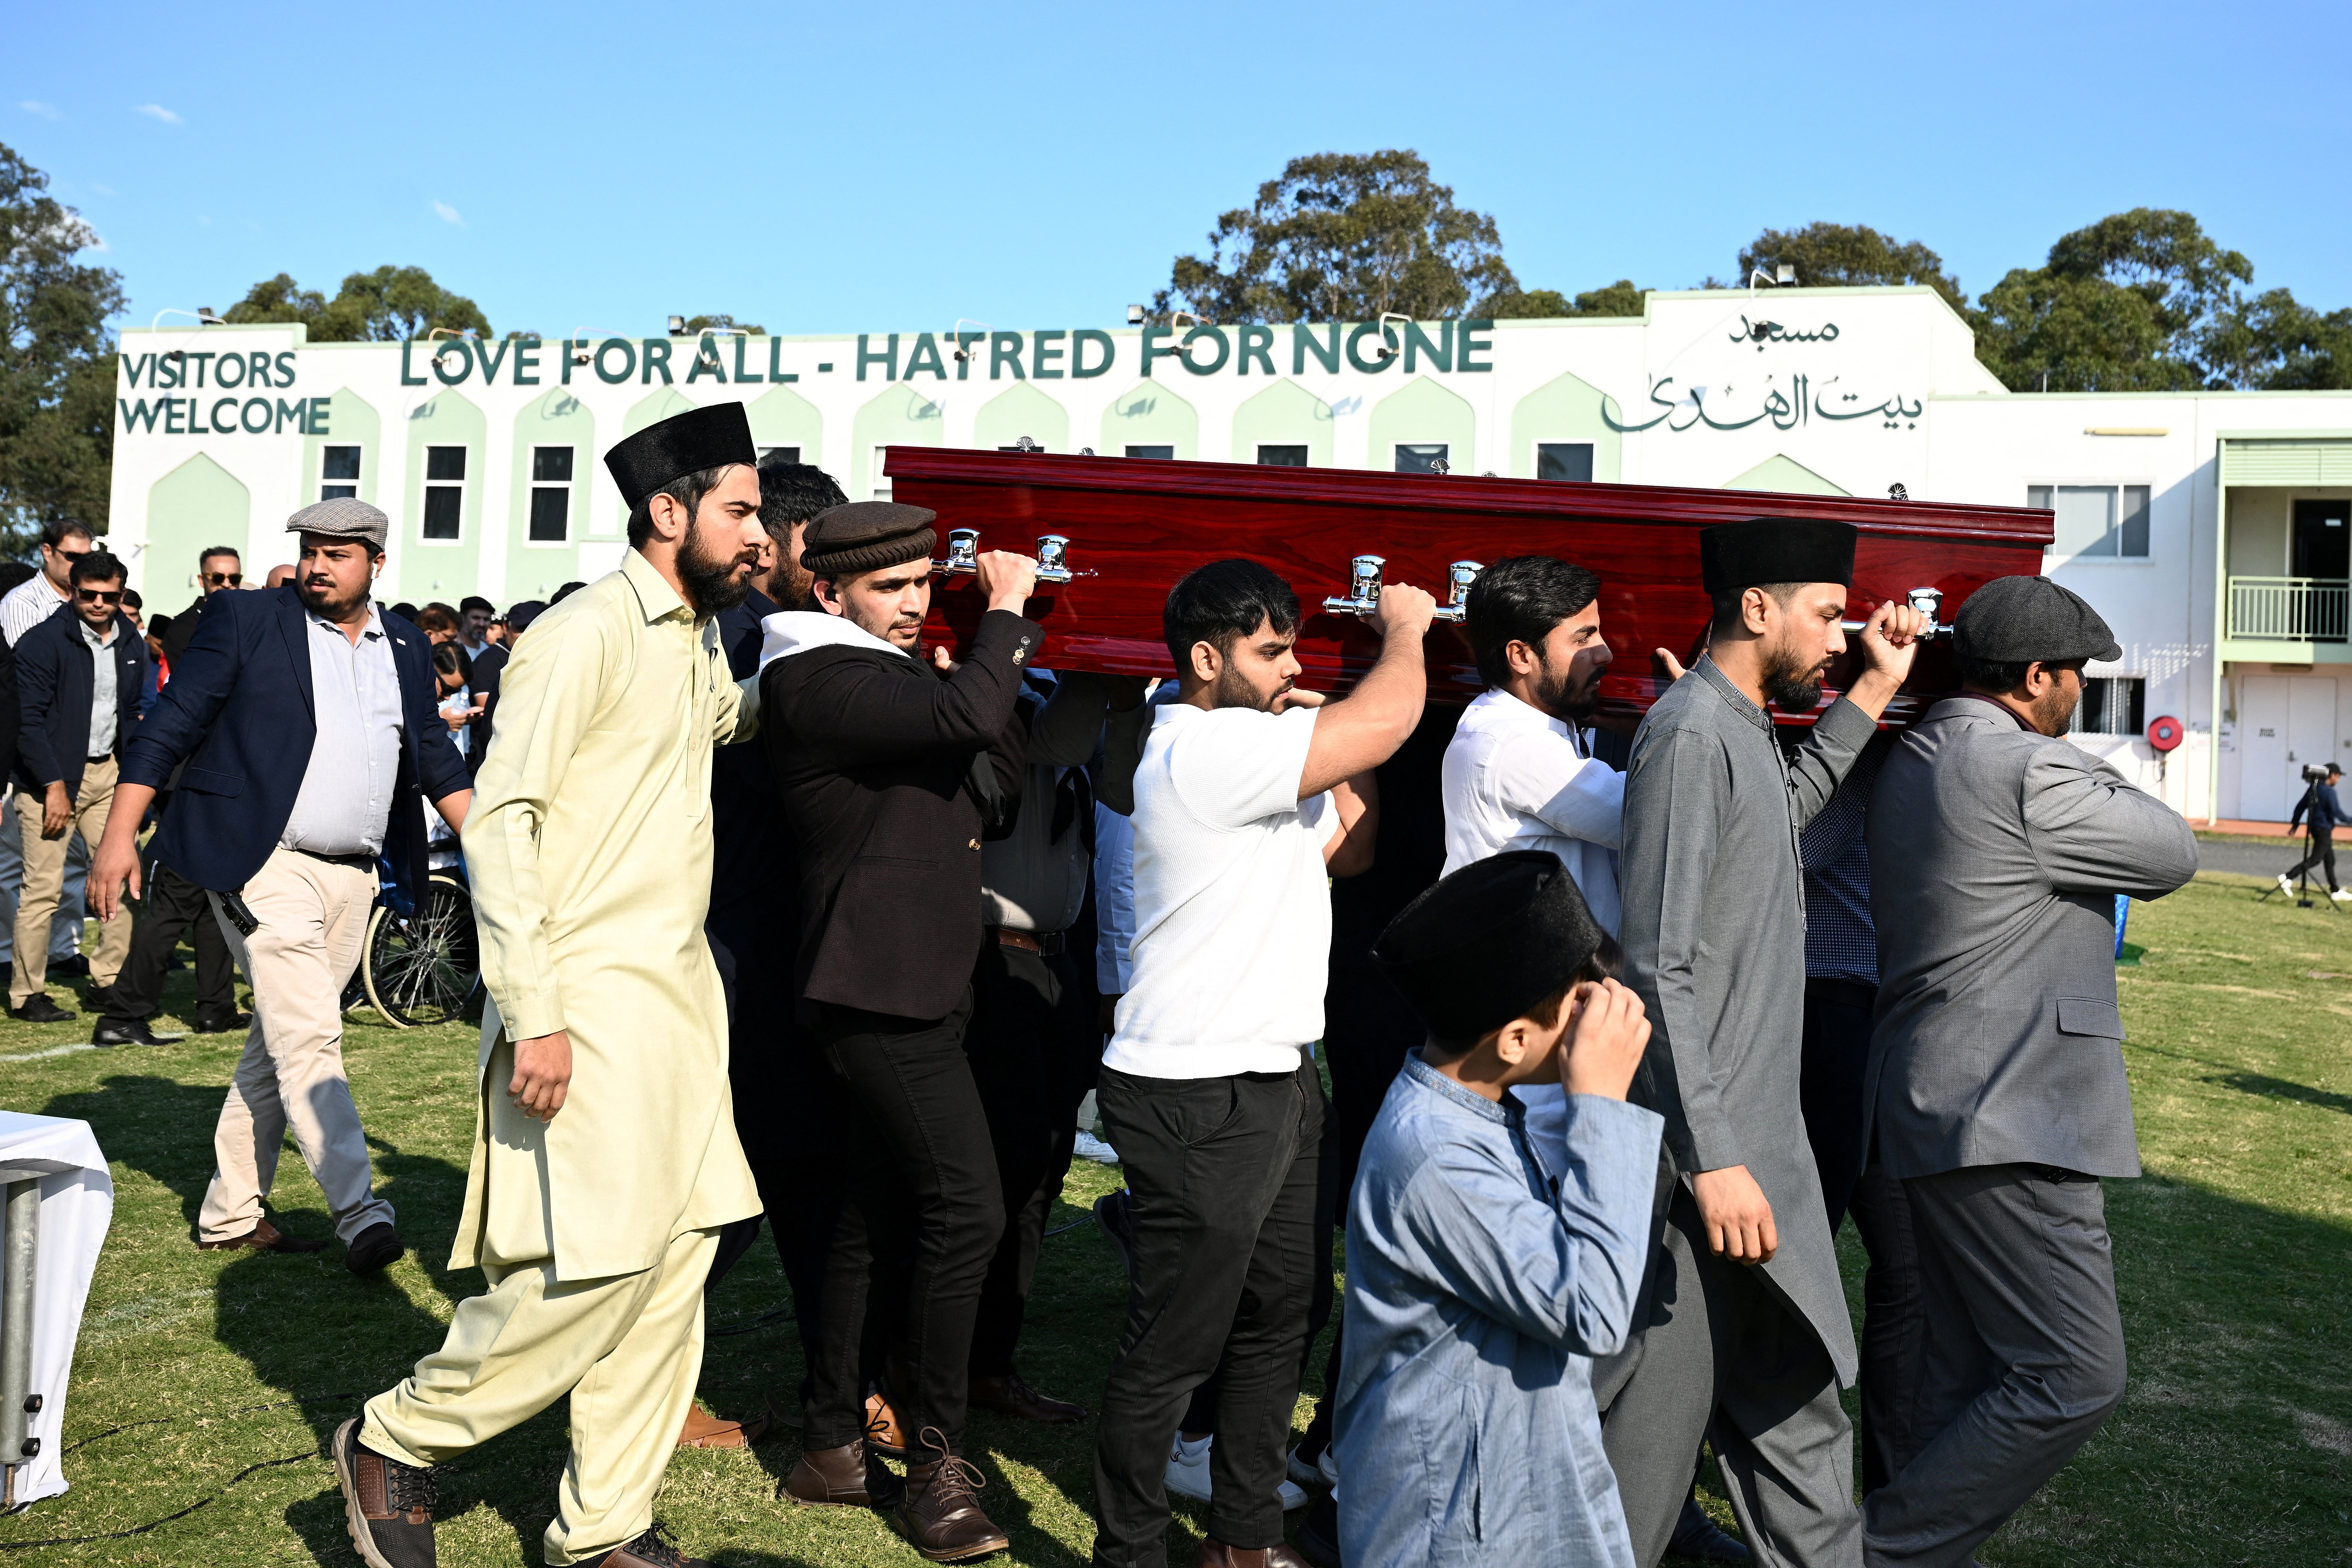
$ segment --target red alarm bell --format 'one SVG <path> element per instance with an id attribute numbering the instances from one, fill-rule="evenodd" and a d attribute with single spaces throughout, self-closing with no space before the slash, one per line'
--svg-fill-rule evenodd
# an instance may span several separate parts
<path id="1" fill-rule="evenodd" d="M 2168 752 L 2180 745 L 2185 736 L 2185 728 L 2179 720 L 2170 716 L 2159 716 L 2147 726 L 2146 738 L 2153 749 L 2159 753 Z"/>

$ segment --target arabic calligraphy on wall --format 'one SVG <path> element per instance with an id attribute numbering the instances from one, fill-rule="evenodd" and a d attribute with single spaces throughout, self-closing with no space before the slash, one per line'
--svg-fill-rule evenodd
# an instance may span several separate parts
<path id="1" fill-rule="evenodd" d="M 1836 341 L 1840 334 L 1840 328 L 1833 321 L 1811 331 L 1793 330 L 1769 320 L 1752 322 L 1743 313 L 1740 329 L 1729 334 L 1728 341 L 1737 343 L 1753 343 L 1759 353 L 1769 342 L 1829 342 Z"/>
<path id="2" fill-rule="evenodd" d="M 1925 405 L 1898 392 L 1876 404 L 1864 405 L 1859 394 L 1833 392 L 1838 376 L 1815 387 L 1811 377 L 1801 374 L 1790 377 L 1785 389 L 1768 377 L 1766 394 L 1754 414 L 1717 416 L 1714 408 L 1734 390 L 1728 385 L 1715 390 L 1719 395 L 1711 403 L 1709 387 L 1698 384 L 1675 395 L 1675 377 L 1668 376 L 1653 382 L 1647 401 L 1664 411 L 1648 420 L 1636 423 L 1621 421 L 1604 400 L 1601 416 L 1612 430 L 1638 434 L 1662 426 L 1675 434 L 1700 426 L 1721 431 L 1739 430 L 1769 419 L 1778 430 L 1787 431 L 1815 420 L 1840 423 L 1876 418 L 1884 430 L 1914 429 Z"/>

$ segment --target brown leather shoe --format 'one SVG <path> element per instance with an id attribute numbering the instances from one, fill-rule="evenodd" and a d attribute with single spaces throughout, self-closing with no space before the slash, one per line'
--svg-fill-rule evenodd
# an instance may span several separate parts
<path id="1" fill-rule="evenodd" d="M 894 1513 L 893 1522 L 924 1557 L 934 1562 L 961 1562 L 1008 1548 L 1010 1539 L 989 1520 L 978 1506 L 977 1493 L 986 1482 L 975 1467 L 948 1452 L 944 1438 L 936 1428 L 926 1427 L 919 1436 L 928 1450 L 944 1457 L 908 1466 L 906 1496 Z"/>
<path id="2" fill-rule="evenodd" d="M 240 1237 L 216 1241 L 197 1240 L 199 1249 L 220 1250 L 240 1248 L 293 1254 L 311 1254 L 325 1251 L 329 1246 L 327 1242 L 304 1239 L 285 1235 L 265 1219 L 257 1222 L 253 1230 Z"/>
<path id="3" fill-rule="evenodd" d="M 1196 1563 L 1196 1568 L 1312 1568 L 1307 1559 L 1285 1543 L 1260 1549 L 1236 1548 L 1204 1536 Z"/>
<path id="4" fill-rule="evenodd" d="M 331 1440 L 331 1451 L 340 1487 L 346 1503 L 347 1531 L 367 1568 L 435 1568 L 436 1562 L 433 1512 L 437 1501 L 434 1472 L 401 1464 L 367 1447 L 359 1437 L 362 1420 L 353 1417 L 341 1425 Z"/>
<path id="5" fill-rule="evenodd" d="M 738 1421 L 728 1420 L 704 1411 L 698 1405 L 690 1405 L 677 1445 L 681 1447 L 740 1449 L 748 1447 L 764 1435 L 771 1422 L 766 1413 Z"/>
<path id="6" fill-rule="evenodd" d="M 862 1507 L 883 1510 L 898 1505 L 904 1495 L 903 1482 L 868 1451 L 865 1442 L 855 1440 L 849 1444 L 831 1449 L 805 1450 L 781 1487 L 780 1496 L 810 1506 Z"/>
<path id="7" fill-rule="evenodd" d="M 1088 1413 L 1082 1405 L 1042 1394 L 1030 1386 L 1016 1370 L 999 1376 L 971 1378 L 968 1398 L 970 1405 L 1031 1422 L 1048 1424 L 1069 1424 L 1087 1420 Z"/>
<path id="8" fill-rule="evenodd" d="M 870 1450 L 886 1458 L 903 1462 L 907 1459 L 908 1439 L 895 1411 L 883 1395 L 877 1392 L 868 1395 L 866 1402 L 866 1423 L 865 1441 Z"/>

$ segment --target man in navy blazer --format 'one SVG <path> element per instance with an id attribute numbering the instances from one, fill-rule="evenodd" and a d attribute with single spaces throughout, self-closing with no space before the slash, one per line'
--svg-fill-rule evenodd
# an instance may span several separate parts
<path id="1" fill-rule="evenodd" d="M 326 1244 L 284 1237 L 263 1214 L 278 1150 L 289 1124 L 331 1206 L 353 1273 L 378 1270 L 403 1251 L 390 1205 L 373 1194 L 368 1151 L 342 1065 L 341 995 L 357 964 L 378 886 L 378 858 L 411 889 L 426 884 L 425 799 L 459 827 L 472 795 L 466 768 L 440 717 L 428 644 L 421 631 L 370 602 L 389 526 L 384 512 L 352 498 L 336 498 L 300 510 L 287 525 L 300 536 L 300 563 L 289 585 L 215 597 L 158 702 L 127 746 L 119 808 L 91 867 L 92 907 L 110 921 L 126 882 L 137 893 L 136 824 L 154 795 L 181 768 L 173 805 L 159 835 L 159 858 L 208 892 L 212 909 L 255 990 L 255 1018 L 215 1132 L 215 1172 L 197 1219 L 199 1247 L 317 1251 Z"/>
<path id="2" fill-rule="evenodd" d="M 118 557 L 93 551 L 72 563 L 68 601 L 23 634 L 14 647 L 21 719 L 14 780 L 26 872 L 17 907 L 8 1002 L 11 1017 L 41 1024 L 66 1021 L 76 1014 L 57 1005 L 45 990 L 50 923 L 61 894 L 70 838 L 78 830 L 92 845 L 103 837 L 116 793 L 118 759 L 137 723 L 148 662 L 144 638 L 121 609 L 127 573 Z M 131 934 L 127 924 L 104 928 L 90 962 L 92 999 L 101 1004 L 122 967 Z"/>

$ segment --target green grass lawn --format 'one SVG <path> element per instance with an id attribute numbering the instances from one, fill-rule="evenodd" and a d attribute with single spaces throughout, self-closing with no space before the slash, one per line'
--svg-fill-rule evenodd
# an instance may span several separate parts
<path id="1" fill-rule="evenodd" d="M 2254 901 L 2255 885 L 2213 877 L 2132 914 L 2137 961 L 2119 970 L 2147 1178 L 2107 1188 L 2132 1363 L 2130 1394 L 2104 1432 L 1979 1555 L 1987 1565 L 2346 1564 L 2352 1551 L 2352 917 Z M 472 1030 L 394 1030 L 356 1013 L 347 1043 L 354 1089 L 373 1139 L 378 1180 L 417 1252 L 370 1281 L 349 1277 L 336 1249 L 310 1258 L 198 1253 L 189 1234 L 210 1166 L 210 1131 L 239 1041 L 198 1037 L 161 1049 L 68 1050 L 89 1028 L 0 1024 L 0 1107 L 89 1120 L 114 1165 L 116 1220 L 89 1303 L 66 1421 L 71 1492 L 0 1523 L 0 1553 L 15 1543 L 125 1530 L 214 1497 L 193 1515 L 131 1539 L 37 1550 L 16 1560 L 47 1563 L 355 1563 L 321 1444 L 335 1424 L 437 1343 L 454 1301 L 480 1281 L 442 1268 L 461 1194 L 471 1124 Z M 731 1566 L 919 1564 L 877 1518 L 776 1503 L 796 1440 L 782 1428 L 751 1453 L 680 1452 L 657 1510 L 688 1546 Z M 1090 1541 L 1090 1428 L 1036 1428 L 978 1412 L 971 1444 L 989 1483 L 982 1502 L 1013 1537 L 1013 1563 L 1083 1563 Z M 560 1406 L 446 1470 L 441 1561 L 454 1567 L 535 1563 L 564 1450 Z M 1038 1387 L 1093 1405 L 1118 1325 L 1124 1285 L 1111 1249 L 1088 1225 L 1047 1241 L 1023 1355 Z M 701 1391 L 724 1414 L 792 1403 L 802 1363 L 791 1324 L 712 1337 Z M 710 1299 L 713 1331 L 747 1324 L 790 1300 L 772 1248 L 763 1240 Z M 330 1236 L 320 1195 L 290 1146 L 280 1167 L 275 1212 L 297 1234 Z M 1078 1218 L 1118 1172 L 1080 1163 L 1055 1224 Z M 1200 1516 L 1180 1507 L 1170 1557 L 1190 1563 Z M 1861 1255 L 1849 1228 L 1842 1241 L 1857 1315 Z M 189 1005 L 184 971 L 166 1005 Z"/>

